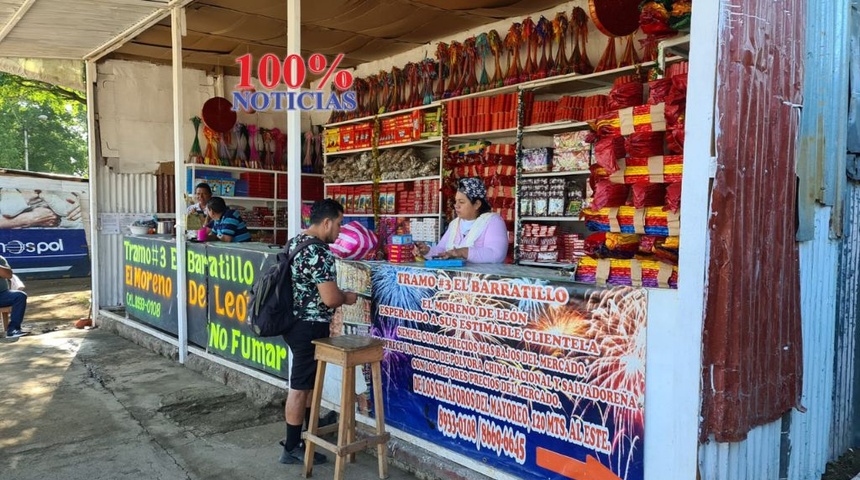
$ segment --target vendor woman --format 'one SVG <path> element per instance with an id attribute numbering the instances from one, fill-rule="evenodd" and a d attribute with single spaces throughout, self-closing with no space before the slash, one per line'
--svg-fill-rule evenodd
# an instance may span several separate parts
<path id="1" fill-rule="evenodd" d="M 223 198 L 219 197 L 212 197 L 207 203 L 207 214 L 212 219 L 207 226 L 210 230 L 210 237 L 216 237 L 220 240 L 226 242 L 246 242 L 251 240 L 251 236 L 244 221 L 238 211 L 228 208 Z"/>
<path id="2" fill-rule="evenodd" d="M 482 179 L 474 177 L 459 179 L 454 208 L 457 216 L 451 223 L 437 245 L 431 248 L 421 242 L 416 244 L 417 251 L 426 258 L 463 259 L 471 263 L 503 263 L 507 255 L 508 247 L 508 236 L 504 220 L 497 214 L 492 212 L 486 197 L 487 191 Z"/>

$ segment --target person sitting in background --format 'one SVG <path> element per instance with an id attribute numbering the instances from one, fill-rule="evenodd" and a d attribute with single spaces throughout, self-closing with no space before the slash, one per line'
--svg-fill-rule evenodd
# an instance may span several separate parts
<path id="1" fill-rule="evenodd" d="M 472 263 L 503 263 L 507 255 L 508 247 L 508 236 L 505 223 L 501 216 L 492 212 L 486 196 L 487 192 L 483 181 L 478 177 L 461 178 L 458 183 L 458 190 L 455 197 L 455 211 L 457 216 L 451 223 L 437 245 L 431 248 L 422 242 L 416 242 L 417 252 L 426 258 L 434 258 L 449 259 L 460 258 Z"/>
<path id="2" fill-rule="evenodd" d="M 0 256 L 0 307 L 11 307 L 11 318 L 6 333 L 7 338 L 21 337 L 30 334 L 21 330 L 27 302 L 27 295 L 24 291 L 10 290 L 10 281 L 13 276 L 13 271 L 5 257 Z"/>
<path id="3" fill-rule="evenodd" d="M 220 240 L 226 242 L 246 242 L 251 240 L 251 236 L 244 221 L 238 211 L 228 208 L 223 198 L 219 197 L 213 197 L 208 201 L 206 210 L 208 215 L 212 220 L 206 225 L 210 230 L 210 236 L 215 236 Z"/>
<path id="4" fill-rule="evenodd" d="M 205 210 L 208 202 L 212 197 L 212 193 L 210 185 L 204 182 L 196 185 L 195 192 L 196 203 L 188 206 L 186 214 L 196 213 L 195 214 L 205 214 Z"/>

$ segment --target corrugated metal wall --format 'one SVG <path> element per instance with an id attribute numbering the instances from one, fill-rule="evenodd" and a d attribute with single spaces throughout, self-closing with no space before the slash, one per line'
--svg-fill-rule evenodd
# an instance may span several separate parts
<path id="1" fill-rule="evenodd" d="M 156 180 L 153 174 L 118 174 L 106 166 L 102 166 L 98 175 L 97 202 L 98 213 L 153 213 L 156 208 Z M 124 305 L 123 290 L 123 258 L 122 235 L 108 235 L 99 233 L 99 302 L 101 307 Z"/>
<path id="2" fill-rule="evenodd" d="M 839 243 L 829 238 L 831 207 L 820 207 L 815 210 L 814 237 L 812 241 L 800 243 L 802 332 L 803 342 L 803 383 L 801 403 L 806 410 L 804 414 L 794 409 L 791 414 L 790 441 L 791 454 L 789 460 L 788 478 L 792 480 L 805 480 L 820 479 L 829 457 L 831 424 L 833 411 L 834 358 L 837 278 L 837 270 L 839 255 Z"/>
<path id="3" fill-rule="evenodd" d="M 846 188 L 844 234 L 840 250 L 837 303 L 834 392 L 833 397 L 834 405 L 829 457 L 832 461 L 855 444 L 855 411 L 854 407 L 855 389 L 855 366 L 857 346 L 857 322 L 860 315 L 860 251 L 860 186 L 852 181 Z"/>
<path id="4" fill-rule="evenodd" d="M 794 173 L 799 112 L 794 106 L 802 102 L 803 42 L 805 27 L 805 0 L 724 0 L 720 28 L 717 95 L 717 166 L 713 189 L 710 226 L 710 247 L 705 324 L 703 334 L 703 436 L 714 434 L 719 441 L 741 441 L 751 428 L 777 420 L 800 400 L 802 376 L 801 324 L 798 249 L 795 240 L 794 222 L 797 193 Z"/>
<path id="5" fill-rule="evenodd" d="M 701 476 L 701 480 L 775 480 L 779 478 L 780 456 L 780 421 L 752 429 L 744 441 L 735 443 L 719 443 L 712 441 L 702 445 L 699 450 L 699 464 Z"/>

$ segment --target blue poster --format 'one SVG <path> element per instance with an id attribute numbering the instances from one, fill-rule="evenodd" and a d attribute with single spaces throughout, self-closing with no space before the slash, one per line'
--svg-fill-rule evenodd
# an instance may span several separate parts
<path id="1" fill-rule="evenodd" d="M 90 263 L 85 233 L 83 229 L 64 229 L 58 228 L 50 229 L 28 228 L 26 229 L 0 229 L 0 254 L 8 260 L 15 273 L 22 279 L 76 277 L 87 277 L 90 272 Z"/>
<path id="2" fill-rule="evenodd" d="M 382 365 L 386 423 L 470 458 L 523 478 L 594 480 L 641 480 L 644 476 L 644 419 L 646 291 L 624 286 L 606 289 L 561 282 L 454 271 L 441 271 L 385 265 L 373 269 L 374 321 L 371 334 L 386 341 L 387 347 Z"/>

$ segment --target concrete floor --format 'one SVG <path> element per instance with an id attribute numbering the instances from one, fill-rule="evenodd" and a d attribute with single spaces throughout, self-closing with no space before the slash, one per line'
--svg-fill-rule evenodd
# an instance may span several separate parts
<path id="1" fill-rule="evenodd" d="M 252 479 L 301 478 L 301 465 L 280 465 L 277 460 L 281 448 L 277 443 L 284 435 L 283 411 L 276 405 L 259 405 L 238 392 L 103 329 L 83 330 L 72 329 L 0 341 L 0 479 L 128 480 L 149 479 Z M 359 453 L 357 463 L 346 466 L 346 479 L 357 480 L 378 478 L 376 457 Z M 333 460 L 329 454 L 329 463 L 315 467 L 314 478 L 333 478 Z M 416 478 L 389 465 L 389 479 Z"/>

